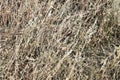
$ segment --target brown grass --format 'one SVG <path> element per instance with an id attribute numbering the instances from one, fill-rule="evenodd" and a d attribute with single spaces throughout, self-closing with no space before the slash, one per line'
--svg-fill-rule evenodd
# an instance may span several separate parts
<path id="1" fill-rule="evenodd" d="M 119 9 L 116 9 L 113 4 L 116 4 L 111 0 L 0 0 L 0 80 L 119 80 L 120 78 L 120 30 L 119 19 L 117 14 L 119 13 Z"/>

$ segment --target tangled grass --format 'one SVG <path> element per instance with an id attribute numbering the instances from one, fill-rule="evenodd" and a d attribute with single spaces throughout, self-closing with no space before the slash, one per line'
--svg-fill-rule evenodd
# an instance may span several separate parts
<path id="1" fill-rule="evenodd" d="M 114 7 L 119 4 L 119 0 L 62 0 L 0 0 L 0 80 L 119 80 L 120 78 L 120 25 L 119 12 L 119 7 Z M 118 1 L 117 3 L 113 1 Z"/>

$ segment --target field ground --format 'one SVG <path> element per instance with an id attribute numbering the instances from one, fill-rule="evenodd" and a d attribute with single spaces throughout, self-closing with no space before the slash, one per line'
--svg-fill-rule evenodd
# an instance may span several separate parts
<path id="1" fill-rule="evenodd" d="M 120 80 L 120 23 L 119 10 L 120 6 L 118 6 L 119 0 L 62 0 L 0 0 L 0 80 Z"/>

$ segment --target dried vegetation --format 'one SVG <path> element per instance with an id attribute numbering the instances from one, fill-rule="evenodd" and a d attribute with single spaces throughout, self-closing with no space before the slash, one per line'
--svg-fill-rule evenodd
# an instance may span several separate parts
<path id="1" fill-rule="evenodd" d="M 116 12 L 112 6 L 113 2 L 112 0 L 0 0 L 0 80 L 119 80 L 120 78 L 120 28 L 116 14 Z"/>

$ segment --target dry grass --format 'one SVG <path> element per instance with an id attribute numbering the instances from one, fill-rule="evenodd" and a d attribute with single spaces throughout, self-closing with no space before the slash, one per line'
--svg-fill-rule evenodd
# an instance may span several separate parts
<path id="1" fill-rule="evenodd" d="M 119 20 L 118 16 L 119 10 L 112 5 L 115 4 L 112 0 L 0 0 L 0 80 L 119 80 L 120 78 L 120 31 Z"/>

